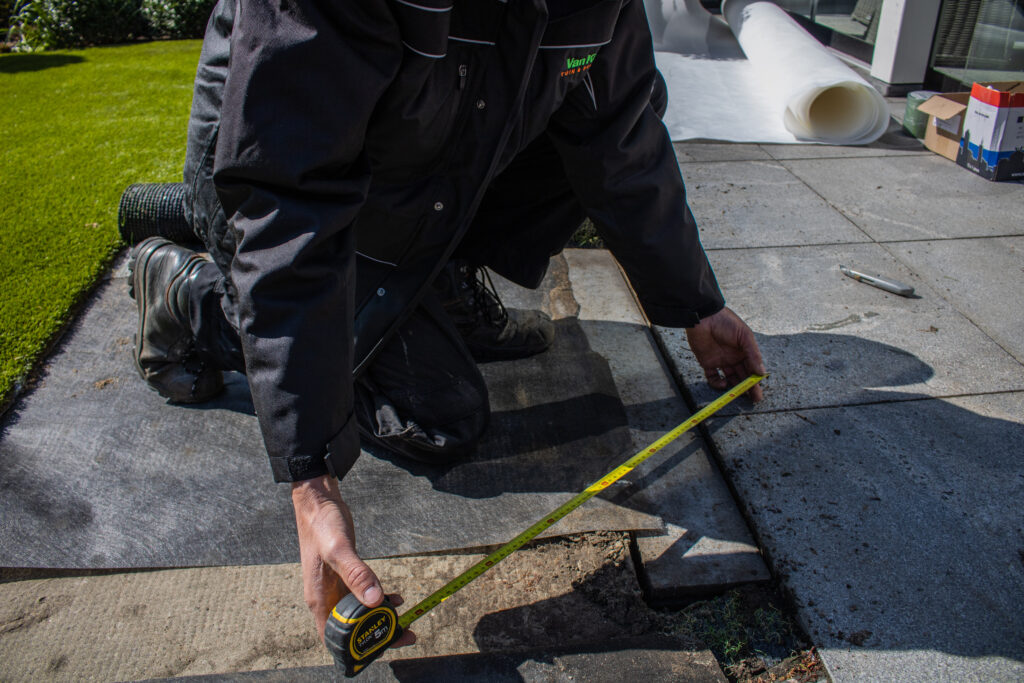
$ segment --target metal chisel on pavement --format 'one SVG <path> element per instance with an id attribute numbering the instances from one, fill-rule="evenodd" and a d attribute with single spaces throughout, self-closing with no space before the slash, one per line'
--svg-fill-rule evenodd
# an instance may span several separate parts
<path id="1" fill-rule="evenodd" d="M 914 288 L 901 282 L 878 275 L 873 276 L 850 268 L 844 265 L 840 265 L 839 269 L 845 275 L 856 280 L 873 286 L 902 296 L 909 297 L 914 294 Z"/>
<path id="2" fill-rule="evenodd" d="M 351 593 L 341 600 L 332 611 L 327 622 L 324 636 L 326 645 L 333 655 L 337 666 L 344 671 L 346 677 L 353 677 L 385 651 L 404 631 L 409 625 L 544 531 L 598 493 L 613 484 L 660 450 L 760 382 L 765 376 L 751 375 L 689 418 L 527 529 L 400 616 L 388 600 L 373 608 L 366 607 Z"/>

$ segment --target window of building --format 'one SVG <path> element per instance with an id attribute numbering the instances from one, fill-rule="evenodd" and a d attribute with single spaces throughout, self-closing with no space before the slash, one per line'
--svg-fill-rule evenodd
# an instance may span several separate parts
<path id="1" fill-rule="evenodd" d="M 1007 81 L 1024 80 L 1024 0 L 943 0 L 941 7 L 932 52 L 929 79 L 931 86 L 945 90 L 961 89 L 976 81 Z"/>
<path id="2" fill-rule="evenodd" d="M 871 63 L 881 10 L 882 0 L 779 0 L 777 4 L 792 13 L 807 20 L 805 27 L 823 43 L 859 59 L 866 63 Z"/>

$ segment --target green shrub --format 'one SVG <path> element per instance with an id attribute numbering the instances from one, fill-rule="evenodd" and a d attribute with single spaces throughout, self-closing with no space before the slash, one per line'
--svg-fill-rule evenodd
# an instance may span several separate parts
<path id="1" fill-rule="evenodd" d="M 6 36 L 7 29 L 10 25 L 10 21 L 15 9 L 15 0 L 0 0 L 0 28 Z"/>
<path id="2" fill-rule="evenodd" d="M 126 42 L 148 34 L 148 25 L 141 11 L 141 0 L 29 0 L 19 9 L 15 22 L 20 30 L 20 46 L 30 49 L 54 49 Z"/>
<path id="3" fill-rule="evenodd" d="M 217 0 L 142 0 L 142 11 L 149 24 L 151 34 L 156 37 L 183 38 L 202 38 L 205 31 L 206 24 Z"/>
<path id="4" fill-rule="evenodd" d="M 201 38 L 216 0 L 24 0 L 13 7 L 11 38 L 16 41 L 15 49 L 21 51 L 70 48 L 129 42 L 138 38 L 155 37 L 184 38 Z M 0 0 L 0 3 L 15 3 L 19 0 Z"/>

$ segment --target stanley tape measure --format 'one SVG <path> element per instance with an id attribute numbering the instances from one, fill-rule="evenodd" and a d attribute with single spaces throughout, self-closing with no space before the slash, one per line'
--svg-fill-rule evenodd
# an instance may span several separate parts
<path id="1" fill-rule="evenodd" d="M 725 406 L 764 379 L 764 375 L 752 375 L 702 409 L 533 525 L 417 604 L 400 616 L 386 597 L 381 605 L 373 608 L 366 607 L 350 592 L 332 610 L 325 628 L 325 642 L 339 668 L 343 669 L 346 677 L 354 677 L 368 664 L 381 655 L 404 631 L 409 625 L 557 522 L 598 493 L 611 485 L 683 434 Z"/>

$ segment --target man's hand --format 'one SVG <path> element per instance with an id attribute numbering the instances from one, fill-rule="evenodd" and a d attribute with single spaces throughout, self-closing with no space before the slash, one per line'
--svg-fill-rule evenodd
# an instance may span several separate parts
<path id="1" fill-rule="evenodd" d="M 699 324 L 686 330 L 689 345 L 704 372 L 708 382 L 715 389 L 724 390 L 738 383 L 751 374 L 762 375 L 766 372 L 758 345 L 750 328 L 729 308 L 724 307 L 721 311 L 701 320 Z M 764 397 L 761 386 L 756 384 L 749 392 L 751 398 L 755 403 Z"/>
<path id="2" fill-rule="evenodd" d="M 349 509 L 341 499 L 336 480 L 328 475 L 292 484 L 292 499 L 296 517 L 303 575 L 305 601 L 313 614 L 321 641 L 326 622 L 331 610 L 347 593 L 353 592 L 366 607 L 374 607 L 382 603 L 384 595 L 379 580 L 373 571 L 356 555 L 354 526 Z M 391 647 L 409 645 L 415 642 L 415 635 L 407 630 Z M 392 604 L 398 606 L 403 602 L 399 595 L 389 595 Z"/>

